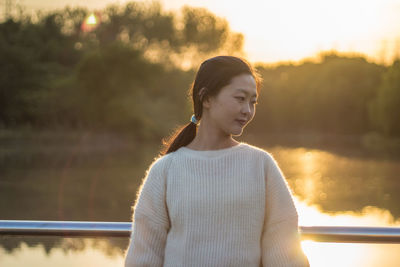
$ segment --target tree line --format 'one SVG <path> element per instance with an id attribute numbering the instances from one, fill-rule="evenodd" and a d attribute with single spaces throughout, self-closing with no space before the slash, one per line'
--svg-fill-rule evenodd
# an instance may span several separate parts
<path id="1" fill-rule="evenodd" d="M 267 126 L 270 131 L 309 131 L 326 133 L 362 135 L 371 132 L 378 132 L 387 136 L 400 136 L 400 61 L 396 60 L 392 65 L 388 67 L 369 62 L 364 57 L 339 55 L 334 52 L 325 52 L 320 54 L 319 62 L 306 61 L 299 65 L 285 64 L 273 67 L 259 66 L 260 71 L 264 79 L 264 92 L 258 112 L 262 114 L 263 123 Z"/>
<path id="2" fill-rule="evenodd" d="M 186 6 L 178 11 L 165 11 L 160 3 L 131 2 L 124 5 L 111 5 L 93 15 L 98 24 L 87 28 L 85 22 L 91 13 L 85 8 L 66 8 L 32 16 L 21 14 L 0 24 L 0 128 L 26 126 L 38 128 L 86 129 L 128 132 L 139 140 L 151 140 L 165 136 L 178 124 L 186 123 L 191 113 L 188 91 L 199 63 L 210 56 L 225 54 L 243 56 L 244 35 L 231 30 L 227 21 L 205 9 Z M 271 66 L 258 63 L 257 68 L 264 80 L 256 117 L 250 131 L 311 131 L 323 133 L 363 134 L 374 131 L 390 136 L 400 136 L 400 60 L 396 61 L 389 67 L 369 62 L 362 57 L 340 55 L 332 52 L 321 54 L 321 61 L 306 61 L 298 65 L 282 64 Z"/>

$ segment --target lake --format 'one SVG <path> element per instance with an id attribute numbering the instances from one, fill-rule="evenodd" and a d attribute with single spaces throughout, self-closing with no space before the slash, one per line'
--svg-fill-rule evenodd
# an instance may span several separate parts
<path id="1" fill-rule="evenodd" d="M 43 220 L 122 221 L 130 221 L 132 204 L 136 195 L 136 191 L 147 168 L 156 155 L 159 148 L 157 144 L 150 145 L 129 141 L 125 138 L 110 134 L 77 134 L 55 135 L 47 132 L 27 137 L 15 135 L 0 139 L 0 219 Z M 274 156 L 286 177 L 289 185 L 294 194 L 299 214 L 299 225 L 400 226 L 400 159 L 380 156 L 347 148 L 331 150 L 298 146 L 285 146 L 269 143 L 261 146 Z M 123 266 L 123 254 L 129 240 L 125 238 L 84 238 L 32 237 L 4 237 L 0 238 L 0 266 L 55 266 Z M 400 245 L 392 244 L 356 244 L 322 243 L 306 240 L 301 243 L 312 266 L 397 266 L 400 261 Z"/>

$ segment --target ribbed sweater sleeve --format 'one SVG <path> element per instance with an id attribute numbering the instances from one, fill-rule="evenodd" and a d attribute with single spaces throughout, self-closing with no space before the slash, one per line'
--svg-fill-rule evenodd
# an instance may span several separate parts
<path id="1" fill-rule="evenodd" d="M 166 239 L 170 225 L 165 199 L 165 172 L 167 161 L 167 157 L 163 157 L 155 160 L 148 170 L 141 186 L 138 192 L 138 196 L 134 207 L 133 226 L 130 243 L 125 260 L 125 267 L 138 266 L 163 266 Z"/>
<path id="2" fill-rule="evenodd" d="M 266 165 L 266 208 L 265 219 L 262 236 L 262 263 L 264 267 L 270 266 L 274 267 L 281 266 L 302 266 L 309 266 L 309 263 L 300 246 L 300 238 L 298 232 L 298 215 L 291 194 L 284 177 L 278 165 L 272 156 L 268 155 Z"/>

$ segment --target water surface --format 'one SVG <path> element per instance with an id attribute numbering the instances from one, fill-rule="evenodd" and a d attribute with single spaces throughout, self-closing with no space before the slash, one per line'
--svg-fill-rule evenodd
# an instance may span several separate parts
<path id="1" fill-rule="evenodd" d="M 158 145 L 143 145 L 106 135 L 102 136 L 86 134 L 64 142 L 57 142 L 50 138 L 43 138 L 22 142 L 9 142 L 0 148 L 0 219 L 111 221 L 130 221 L 132 204 L 146 169 L 157 154 Z M 263 147 L 274 156 L 286 177 L 289 185 L 294 194 L 299 214 L 300 225 L 400 226 L 400 197 L 398 193 L 400 189 L 400 160 L 369 155 L 342 153 L 338 150 L 332 151 L 299 147 L 268 146 Z M 47 266 L 122 266 L 124 251 L 128 243 L 128 239 L 100 239 L 1 237 L 0 242 L 0 266 Z M 400 245 L 318 243 L 309 241 L 302 241 L 303 248 L 313 266 L 398 266 Z"/>

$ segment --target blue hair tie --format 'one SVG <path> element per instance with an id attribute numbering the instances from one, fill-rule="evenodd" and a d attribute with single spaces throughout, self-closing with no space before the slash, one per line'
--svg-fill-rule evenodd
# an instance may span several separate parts
<path id="1" fill-rule="evenodd" d="M 198 121 L 195 116 L 194 114 L 193 114 L 190 121 L 195 124 L 197 125 Z"/>

